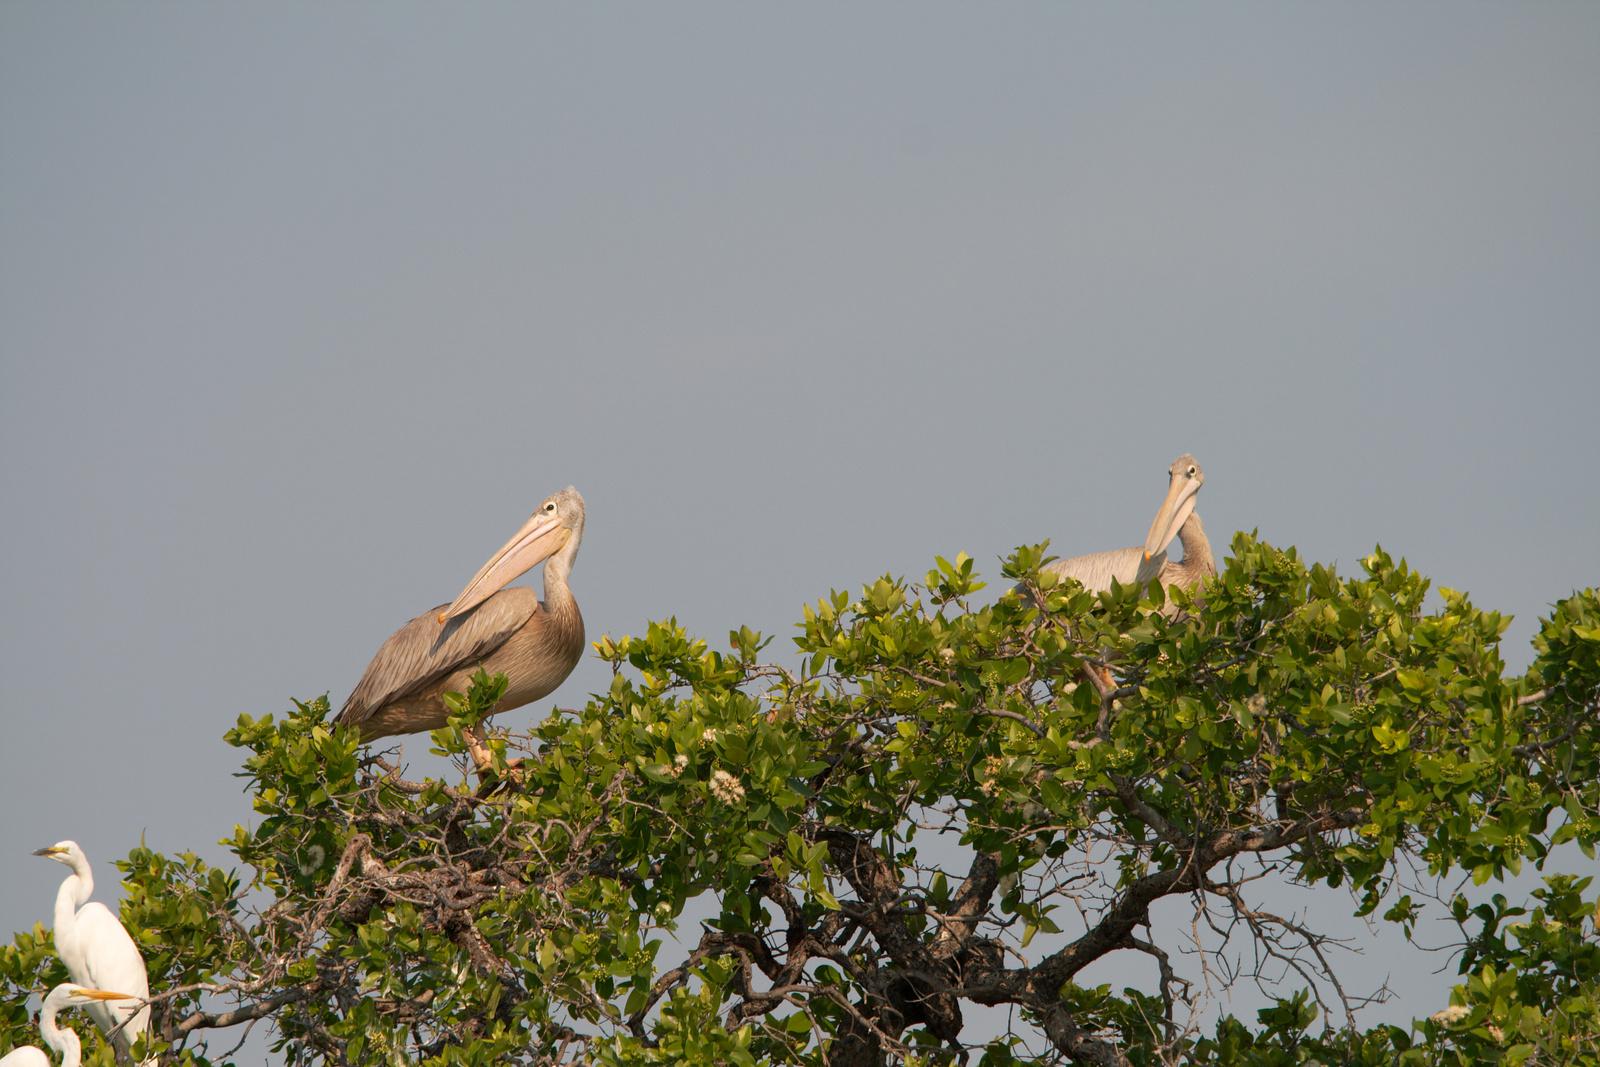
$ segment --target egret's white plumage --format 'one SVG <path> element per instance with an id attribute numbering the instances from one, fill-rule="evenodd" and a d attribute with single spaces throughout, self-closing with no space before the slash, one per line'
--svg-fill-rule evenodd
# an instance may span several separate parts
<path id="1" fill-rule="evenodd" d="M 90 1015 L 102 1031 L 109 1034 L 126 1019 L 130 1021 L 112 1037 L 120 1052 L 126 1053 L 149 1026 L 149 1008 L 132 1003 L 149 999 L 147 970 L 139 950 L 115 914 L 103 904 L 90 900 L 94 886 L 92 869 L 81 847 L 69 839 L 35 852 L 65 865 L 73 871 L 60 885 L 55 902 L 53 935 L 57 952 L 77 986 L 103 990 L 115 990 L 127 995 L 128 1004 L 109 1004 L 105 998 L 86 1001 Z M 157 1062 L 151 1057 L 145 1064 Z"/>
<path id="2" fill-rule="evenodd" d="M 82 1054 L 80 1041 L 73 1030 L 56 1025 L 57 1014 L 64 1007 L 86 1005 L 92 1010 L 106 1006 L 106 1001 L 132 999 L 128 994 L 79 986 L 72 983 L 62 983 L 51 990 L 44 1000 L 39 1023 L 40 1035 L 47 1045 L 62 1056 L 62 1067 L 80 1067 Z M 51 1067 L 50 1056 L 35 1046 L 25 1046 L 13 1050 L 0 1058 L 0 1067 Z"/>

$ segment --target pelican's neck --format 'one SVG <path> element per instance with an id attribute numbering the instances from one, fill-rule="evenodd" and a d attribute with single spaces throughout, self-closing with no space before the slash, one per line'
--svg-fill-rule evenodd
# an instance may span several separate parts
<path id="1" fill-rule="evenodd" d="M 580 545 L 582 530 L 580 525 L 559 550 L 546 561 L 544 568 L 544 605 L 546 610 L 556 613 L 567 613 L 575 608 L 576 602 L 567 582 Z"/>
<path id="2" fill-rule="evenodd" d="M 1180 529 L 1179 538 L 1184 550 L 1183 567 L 1192 573 L 1205 575 L 1215 573 L 1215 565 L 1209 541 L 1205 534 L 1200 517 L 1197 512 L 1192 512 Z"/>

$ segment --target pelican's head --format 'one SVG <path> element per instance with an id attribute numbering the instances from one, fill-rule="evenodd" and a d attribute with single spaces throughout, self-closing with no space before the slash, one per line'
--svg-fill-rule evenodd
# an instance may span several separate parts
<path id="1" fill-rule="evenodd" d="M 86 855 L 75 841 L 69 840 L 64 840 L 47 847 L 35 850 L 33 855 L 46 857 L 74 868 L 81 864 L 87 865 Z"/>
<path id="2" fill-rule="evenodd" d="M 570 545 L 567 563 L 575 556 L 584 526 L 585 506 L 582 496 L 574 487 L 569 486 L 546 498 L 517 532 L 479 571 L 456 599 L 438 618 L 441 623 L 471 610 L 509 583 Z"/>
<path id="3" fill-rule="evenodd" d="M 1166 497 L 1151 526 L 1143 549 L 1146 560 L 1166 549 L 1195 509 L 1197 493 L 1204 483 L 1204 473 L 1197 461 L 1191 454 L 1184 453 L 1169 466 L 1169 487 Z"/>

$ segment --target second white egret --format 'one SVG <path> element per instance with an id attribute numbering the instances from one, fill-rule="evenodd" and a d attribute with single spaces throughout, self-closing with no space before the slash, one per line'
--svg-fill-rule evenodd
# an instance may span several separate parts
<path id="1" fill-rule="evenodd" d="M 80 1067 L 82 1059 L 80 1040 L 73 1030 L 59 1026 L 56 1021 L 58 1012 L 64 1007 L 77 1006 L 104 1007 L 107 1001 L 135 999 L 128 994 L 78 986 L 71 983 L 62 983 L 50 991 L 43 1003 L 39 1025 L 40 1035 L 47 1045 L 62 1056 L 62 1067 Z M 51 1067 L 51 1060 L 44 1051 L 35 1046 L 25 1046 L 13 1050 L 0 1058 L 0 1067 Z"/>

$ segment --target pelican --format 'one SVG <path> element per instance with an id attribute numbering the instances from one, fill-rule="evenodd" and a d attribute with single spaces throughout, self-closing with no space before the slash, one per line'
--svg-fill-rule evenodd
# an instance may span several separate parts
<path id="1" fill-rule="evenodd" d="M 1169 466 L 1169 490 L 1150 527 L 1144 545 L 1082 555 L 1049 563 L 1042 570 L 1064 577 L 1075 578 L 1091 591 L 1100 592 L 1109 589 L 1112 579 L 1125 584 L 1159 580 L 1164 588 L 1176 585 L 1191 591 L 1216 571 L 1211 550 L 1196 509 L 1196 497 L 1205 480 L 1203 470 L 1192 455 L 1184 453 Z M 1176 536 L 1184 546 L 1184 559 L 1176 564 L 1167 559 L 1166 550 Z"/>
<path id="2" fill-rule="evenodd" d="M 521 528 L 487 561 L 453 602 L 433 608 L 410 620 L 383 643 L 335 720 L 360 727 L 362 740 L 443 728 L 449 714 L 441 698 L 446 691 L 466 692 L 477 669 L 506 674 L 510 685 L 494 712 L 514 709 L 550 694 L 567 678 L 581 657 L 585 642 L 583 620 L 567 582 L 584 530 L 585 504 L 578 491 L 570 486 L 545 499 Z M 544 562 L 544 602 L 528 587 L 503 588 L 511 581 Z M 485 762 L 480 747 L 474 744 L 474 755 Z"/>
<path id="3" fill-rule="evenodd" d="M 73 1006 L 103 1007 L 105 1001 L 135 999 L 130 994 L 83 987 L 68 983 L 62 983 L 53 988 L 43 1001 L 39 1024 L 40 1035 L 46 1044 L 62 1056 L 62 1067 L 80 1067 L 82 1060 L 80 1041 L 74 1031 L 58 1026 L 56 1020 L 58 1012 L 63 1008 Z M 51 1061 L 47 1054 L 35 1046 L 24 1046 L 15 1049 L 0 1058 L 0 1067 L 50 1067 Z"/>
<path id="4" fill-rule="evenodd" d="M 76 985 L 89 988 L 123 990 L 126 996 L 118 998 L 99 998 L 87 1003 L 91 1017 L 103 1032 L 109 1033 L 121 1026 L 112 1040 L 124 1055 L 149 1026 L 149 1009 L 134 1003 L 113 1006 L 103 1002 L 108 999 L 148 1000 L 147 968 L 137 947 L 115 914 L 104 904 L 90 900 L 94 887 L 92 868 L 79 844 L 69 839 L 35 851 L 35 855 L 46 857 L 69 867 L 72 873 L 61 883 L 56 896 L 53 935 L 56 951 Z"/>

